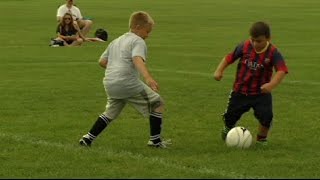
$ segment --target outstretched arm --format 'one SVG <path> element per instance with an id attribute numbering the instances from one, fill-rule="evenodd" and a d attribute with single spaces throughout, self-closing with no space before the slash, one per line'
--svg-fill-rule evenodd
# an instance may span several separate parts
<path id="1" fill-rule="evenodd" d="M 143 58 L 139 56 L 136 56 L 133 58 L 133 62 L 135 66 L 142 75 L 144 78 L 147 85 L 153 90 L 157 92 L 159 89 L 159 87 L 157 83 L 152 77 L 147 68 L 145 65 Z"/>
<path id="2" fill-rule="evenodd" d="M 224 57 L 219 64 L 214 73 L 214 79 L 218 81 L 220 81 L 222 79 L 224 70 L 226 69 L 229 64 L 226 59 L 225 57 Z"/>

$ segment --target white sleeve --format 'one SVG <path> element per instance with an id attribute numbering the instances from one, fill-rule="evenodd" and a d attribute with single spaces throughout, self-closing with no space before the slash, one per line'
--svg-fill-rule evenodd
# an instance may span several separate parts
<path id="1" fill-rule="evenodd" d="M 83 19 L 81 12 L 79 8 L 75 7 L 74 11 L 75 10 L 74 14 L 75 13 L 78 19 Z"/>
<path id="2" fill-rule="evenodd" d="M 146 61 L 147 52 L 147 48 L 146 44 L 144 40 L 140 39 L 141 40 L 138 40 L 133 43 L 132 54 L 132 58 L 136 56 L 141 56 L 139 57 L 143 58 L 144 61 Z"/>
<path id="3" fill-rule="evenodd" d="M 65 11 L 64 7 L 62 6 L 60 6 L 57 11 L 57 17 L 63 17 L 66 12 Z"/>

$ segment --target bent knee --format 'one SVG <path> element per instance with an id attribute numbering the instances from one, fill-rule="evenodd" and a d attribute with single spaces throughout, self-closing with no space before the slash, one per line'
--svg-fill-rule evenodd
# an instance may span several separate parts
<path id="1" fill-rule="evenodd" d="M 155 101 L 155 102 L 151 104 L 151 111 L 160 112 L 162 113 L 164 110 L 164 102 L 162 98 L 160 97 L 158 101 Z"/>
<path id="2" fill-rule="evenodd" d="M 93 24 L 94 23 L 90 20 L 83 20 L 79 22 L 81 23 L 80 24 L 81 28 L 87 27 L 91 27 Z"/>
<path id="3" fill-rule="evenodd" d="M 89 26 L 93 25 L 93 21 L 89 20 L 87 20 L 85 21 L 86 25 L 90 25 Z"/>
<path id="4" fill-rule="evenodd" d="M 258 120 L 262 126 L 267 127 L 269 128 L 273 119 L 273 115 L 272 111 L 259 111 L 261 112 L 255 111 L 254 116 L 255 114 L 256 119 L 258 119 Z"/>
<path id="5" fill-rule="evenodd" d="M 76 42 L 77 41 L 79 43 L 83 43 L 85 41 L 81 38 L 77 38 Z"/>

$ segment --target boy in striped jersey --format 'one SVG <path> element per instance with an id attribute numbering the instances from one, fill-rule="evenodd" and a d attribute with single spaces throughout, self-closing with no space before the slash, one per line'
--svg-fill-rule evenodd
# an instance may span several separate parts
<path id="1" fill-rule="evenodd" d="M 243 114 L 253 108 L 254 112 L 254 116 L 259 120 L 258 133 L 256 139 L 258 144 L 266 145 L 268 133 L 271 126 L 273 117 L 272 104 L 272 97 L 271 92 L 275 87 L 281 83 L 288 71 L 284 58 L 279 51 L 270 41 L 270 28 L 268 24 L 260 21 L 253 24 L 250 29 L 250 39 L 241 43 L 230 53 L 224 57 L 214 72 L 214 76 L 215 80 L 219 81 L 222 79 L 224 70 L 231 64 L 238 60 L 236 76 L 229 100 L 227 108 L 223 116 L 225 126 L 222 131 L 222 137 L 224 141 L 228 132 L 228 131 L 234 127 Z M 276 72 L 272 78 L 274 68 Z"/>
<path id="2" fill-rule="evenodd" d="M 129 22 L 130 31 L 124 34 L 111 42 L 101 56 L 99 62 L 100 66 L 105 68 L 105 76 L 103 80 L 104 87 L 107 95 L 107 101 L 106 110 L 100 115 L 91 129 L 91 130 L 80 139 L 80 145 L 86 146 L 90 146 L 92 142 L 113 120 L 117 118 L 127 103 L 129 103 L 145 116 L 149 116 L 150 126 L 150 138 L 147 145 L 155 147 L 165 148 L 169 142 L 161 139 L 162 114 L 164 110 L 164 104 L 163 100 L 158 93 L 159 88 L 158 84 L 153 78 L 149 72 L 145 64 L 147 59 L 147 48 L 145 40 L 151 32 L 154 24 L 154 21 L 148 13 L 141 11 L 132 13 Z M 145 83 L 140 80 L 140 74 L 144 77 Z"/>

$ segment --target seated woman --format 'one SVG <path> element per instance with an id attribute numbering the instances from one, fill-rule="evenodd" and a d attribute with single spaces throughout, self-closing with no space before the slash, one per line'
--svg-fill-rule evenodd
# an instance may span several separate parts
<path id="1" fill-rule="evenodd" d="M 64 15 L 61 22 L 59 23 L 56 31 L 58 35 L 58 37 L 53 40 L 51 44 L 51 46 L 55 47 L 60 46 L 80 46 L 84 41 L 89 42 L 105 42 L 105 41 L 101 39 L 96 37 L 94 38 L 87 38 L 83 36 L 79 28 L 76 22 L 75 24 L 73 18 L 72 14 L 68 13 L 64 13 L 66 14 Z"/>
<path id="2" fill-rule="evenodd" d="M 57 31 L 58 37 L 54 40 L 58 41 L 62 41 L 64 46 L 80 46 L 83 42 L 85 38 L 84 38 L 80 32 L 78 27 L 74 24 L 74 21 L 71 14 L 66 12 L 62 19 L 57 28 Z"/>

